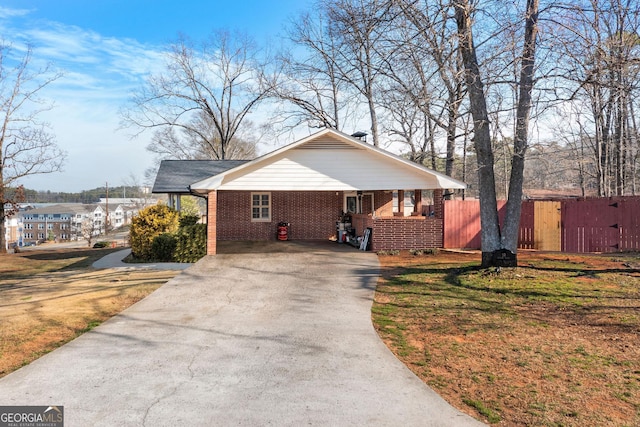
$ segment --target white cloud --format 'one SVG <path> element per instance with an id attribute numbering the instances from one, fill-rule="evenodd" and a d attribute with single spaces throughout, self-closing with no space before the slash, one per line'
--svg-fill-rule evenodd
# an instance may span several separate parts
<path id="1" fill-rule="evenodd" d="M 60 148 L 68 152 L 64 173 L 34 176 L 24 180 L 23 184 L 29 188 L 57 191 L 77 191 L 98 187 L 108 181 L 118 185 L 132 174 L 142 179 L 145 170 L 152 165 L 152 155 L 146 152 L 147 139 L 141 138 L 131 141 L 125 131 L 119 131 L 119 109 L 125 104 L 132 90 L 143 82 L 146 76 L 163 66 L 161 47 L 145 45 L 135 40 L 105 37 L 93 31 L 54 22 L 31 23 L 26 18 L 29 12 L 0 8 L 0 28 L 16 53 L 23 54 L 27 45 L 32 46 L 32 65 L 37 68 L 50 63 L 65 74 L 39 94 L 55 104 L 54 109 L 43 113 L 42 118 L 50 123 Z M 19 26 L 13 19 L 19 16 Z"/>
<path id="2" fill-rule="evenodd" d="M 27 9 L 13 9 L 7 8 L 0 6 L 0 19 L 4 19 L 18 17 L 28 15 L 31 11 Z"/>

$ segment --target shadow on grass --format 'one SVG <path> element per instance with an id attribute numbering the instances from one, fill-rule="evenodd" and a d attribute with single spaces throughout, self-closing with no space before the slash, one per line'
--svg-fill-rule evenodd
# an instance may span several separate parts
<path id="1" fill-rule="evenodd" d="M 586 269 L 578 270 L 563 268 L 555 269 L 524 266 L 510 271 L 481 268 L 477 266 L 465 266 L 423 267 L 404 267 L 389 269 L 384 274 L 387 282 L 378 286 L 377 292 L 390 298 L 389 302 L 379 303 L 400 309 L 417 310 L 421 312 L 447 312 L 451 316 L 459 317 L 463 313 L 477 313 L 494 314 L 507 317 L 523 315 L 529 319 L 546 321 L 553 318 L 595 327 L 612 328 L 621 331 L 636 331 L 640 296 L 637 285 L 638 277 L 634 278 L 635 282 L 626 282 L 614 287 L 610 278 L 600 278 L 591 276 L 597 274 L 623 274 L 629 277 L 629 270 L 609 269 Z M 579 281 L 585 275 L 595 280 Z M 583 274 L 574 275 L 577 270 Z"/>
<path id="2" fill-rule="evenodd" d="M 47 271 L 64 271 L 90 267 L 97 260 L 111 253 L 122 250 L 122 248 L 106 248 L 96 249 L 89 248 L 85 249 L 70 249 L 45 251 L 35 251 L 22 253 L 20 256 L 31 260 L 46 261 L 61 261 L 79 258 L 78 260 L 70 264 L 54 269 Z"/>

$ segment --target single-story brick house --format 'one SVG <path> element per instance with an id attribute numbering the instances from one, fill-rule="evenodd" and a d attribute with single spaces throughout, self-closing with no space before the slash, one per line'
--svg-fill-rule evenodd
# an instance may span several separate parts
<path id="1" fill-rule="evenodd" d="M 153 189 L 153 193 L 168 193 L 171 199 L 182 194 L 192 194 L 207 198 L 208 254 L 216 254 L 218 241 L 233 240 L 276 240 L 279 223 L 289 223 L 288 238 L 294 240 L 353 239 L 370 229 L 370 248 L 374 250 L 435 248 L 443 245 L 443 191 L 466 188 L 463 183 L 335 130 L 326 129 L 251 161 L 162 161 Z"/>

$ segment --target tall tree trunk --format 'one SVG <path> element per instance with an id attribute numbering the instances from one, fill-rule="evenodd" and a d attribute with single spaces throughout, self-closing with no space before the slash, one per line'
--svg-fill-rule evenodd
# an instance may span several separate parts
<path id="1" fill-rule="evenodd" d="M 501 240 L 495 187 L 494 164 L 494 157 L 491 145 L 488 111 L 473 38 L 471 20 L 471 12 L 468 0 L 459 0 L 454 2 L 455 14 L 459 37 L 459 43 L 465 71 L 465 80 L 468 91 L 474 131 L 474 144 L 477 158 L 479 187 L 481 230 L 482 266 L 486 267 L 492 265 L 494 252 L 500 249 Z"/>
<path id="2" fill-rule="evenodd" d="M 637 170 L 638 144 L 640 141 L 638 141 L 638 128 L 636 122 L 633 99 L 629 99 L 629 116 L 630 120 L 629 129 L 629 135 L 633 135 L 633 139 L 630 142 L 630 147 L 635 147 L 630 153 L 631 164 L 630 171 L 630 175 L 632 190 L 632 195 L 636 196 L 637 192 Z"/>
<path id="3" fill-rule="evenodd" d="M 448 113 L 446 153 L 445 174 L 448 176 L 453 176 L 454 159 L 458 112 L 460 104 L 460 91 L 461 93 L 460 85 L 458 85 L 455 92 L 449 92 L 448 103 L 447 105 L 448 109 Z"/>
<path id="4" fill-rule="evenodd" d="M 471 8 L 468 0 L 455 0 L 454 5 L 459 37 L 459 43 L 465 70 L 465 79 L 468 91 L 472 116 L 474 121 L 474 140 L 478 162 L 481 228 L 482 266 L 486 267 L 497 264 L 517 265 L 516 257 L 521 207 L 524 162 L 528 139 L 528 128 L 531 106 L 531 97 L 534 81 L 535 49 L 537 33 L 538 9 L 538 0 L 527 0 L 525 32 L 519 87 L 519 96 L 516 114 L 516 124 L 507 209 L 503 233 L 501 233 L 498 216 L 493 165 L 494 157 L 492 151 L 487 107 L 471 29 Z M 501 260 L 496 255 L 507 255 L 505 251 L 512 253 L 509 257 Z"/>
<path id="5" fill-rule="evenodd" d="M 511 168 L 509 192 L 503 229 L 503 242 L 502 247 L 515 254 L 517 252 L 522 198 L 523 177 L 524 173 L 525 155 L 528 144 L 528 131 L 534 81 L 538 12 L 539 0 L 527 0 L 525 32 L 519 88 L 519 95 L 516 116 L 516 126 L 514 140 L 514 149 Z"/>
<path id="6" fill-rule="evenodd" d="M 376 111 L 375 102 L 373 98 L 373 94 L 368 95 L 368 100 L 369 113 L 371 121 L 371 129 L 373 141 L 373 145 L 377 147 L 379 146 L 379 140 L 378 121 Z"/>
<path id="7" fill-rule="evenodd" d="M 4 205 L 5 207 L 5 193 L 4 188 L 2 171 L 2 167 L 0 167 L 0 253 L 7 253 L 5 218 L 6 215 Z"/>

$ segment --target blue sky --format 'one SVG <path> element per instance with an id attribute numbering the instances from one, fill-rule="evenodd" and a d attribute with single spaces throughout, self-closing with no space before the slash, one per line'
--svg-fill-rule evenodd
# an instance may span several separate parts
<path id="1" fill-rule="evenodd" d="M 264 1 L 254 0 L 232 1 L 159 0 L 151 1 L 129 0 L 5 0 L 0 4 L 0 36 L 18 55 L 27 43 L 33 45 L 33 65 L 51 63 L 65 74 L 40 95 L 55 103 L 55 108 L 42 116 L 51 124 L 59 146 L 69 154 L 63 172 L 30 177 L 23 180 L 25 186 L 32 189 L 70 192 L 99 187 L 108 182 L 110 187 L 121 185 L 134 176 L 142 183 L 145 169 L 153 165 L 153 158 L 145 149 L 150 136 L 145 134 L 131 141 L 130 130 L 119 130 L 118 110 L 125 104 L 132 89 L 139 86 L 149 73 L 161 69 L 161 50 L 181 33 L 197 40 L 205 38 L 212 30 L 223 28 L 244 31 L 254 36 L 259 43 L 277 44 L 287 22 L 303 9 L 311 7 L 313 0 L 292 0 Z"/>

